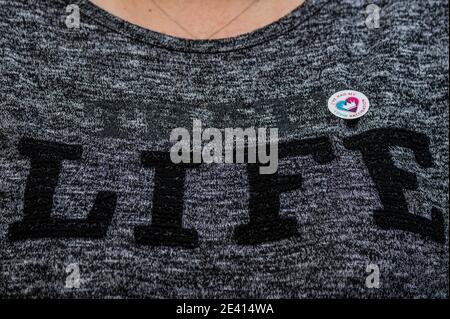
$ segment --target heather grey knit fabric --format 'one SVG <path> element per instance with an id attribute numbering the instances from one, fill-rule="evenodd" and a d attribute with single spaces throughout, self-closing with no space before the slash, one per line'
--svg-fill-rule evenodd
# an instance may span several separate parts
<path id="1" fill-rule="evenodd" d="M 139 28 L 106 13 L 86 1 L 0 1 L 0 296 L 5 297 L 241 298 L 412 297 L 449 298 L 448 271 L 448 3 L 444 1 L 349 1 L 308 0 L 292 13 L 267 27 L 232 39 L 203 41 L 177 39 Z M 280 129 L 280 164 L 276 175 L 261 176 L 248 164 L 204 164 L 182 168 L 171 165 L 163 158 L 170 148 L 169 133 L 176 127 L 191 128 L 193 119 L 201 120 L 204 127 L 227 128 L 271 127 Z M 347 89 L 359 91 L 370 99 L 370 111 L 356 123 L 340 119 L 329 112 L 326 101 L 336 92 Z M 75 3 L 80 7 L 80 28 L 66 27 L 66 6 Z M 367 23 L 366 7 L 373 2 L 381 9 L 379 27 Z M 79 273 L 79 285 L 66 285 Z M 379 269 L 379 288 L 374 277 Z"/>

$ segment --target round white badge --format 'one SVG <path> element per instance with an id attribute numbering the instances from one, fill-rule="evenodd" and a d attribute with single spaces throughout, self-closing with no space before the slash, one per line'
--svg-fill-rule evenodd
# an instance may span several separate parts
<path id="1" fill-rule="evenodd" d="M 347 119 L 355 119 L 359 118 L 363 116 L 368 112 L 370 105 L 368 98 L 362 93 L 357 91 L 349 90 L 343 90 L 345 91 L 340 91 L 332 95 L 328 101 L 328 107 L 331 113 L 335 115 L 340 118 Z"/>

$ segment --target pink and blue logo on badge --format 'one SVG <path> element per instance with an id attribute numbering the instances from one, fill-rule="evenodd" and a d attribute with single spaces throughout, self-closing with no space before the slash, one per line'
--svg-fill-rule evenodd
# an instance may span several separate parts
<path id="1" fill-rule="evenodd" d="M 356 113 L 358 108 L 359 100 L 355 97 L 350 97 L 344 100 L 341 100 L 336 103 L 336 108 L 343 111 L 352 112 Z"/>
<path id="2" fill-rule="evenodd" d="M 370 106 L 368 98 L 362 93 L 357 91 L 349 90 L 344 90 L 336 93 L 331 96 L 328 102 L 328 107 L 330 111 L 335 115 L 341 118 L 346 119 L 355 119 L 360 117 L 364 115 L 368 112 Z"/>

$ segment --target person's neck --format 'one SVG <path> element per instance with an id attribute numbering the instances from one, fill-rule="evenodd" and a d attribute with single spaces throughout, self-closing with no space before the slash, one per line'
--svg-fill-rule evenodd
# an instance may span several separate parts
<path id="1" fill-rule="evenodd" d="M 195 39 L 215 39 L 233 37 L 259 29 L 281 18 L 302 4 L 305 0 L 214 0 L 137 0 L 88 0 L 108 12 L 120 18 L 138 26 L 175 37 Z"/>

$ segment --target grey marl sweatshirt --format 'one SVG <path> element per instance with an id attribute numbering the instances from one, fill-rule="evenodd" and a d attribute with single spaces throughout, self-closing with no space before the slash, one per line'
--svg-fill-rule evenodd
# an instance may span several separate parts
<path id="1" fill-rule="evenodd" d="M 263 28 L 235 38 L 207 41 L 178 39 L 137 27 L 105 12 L 85 0 L 15 1 L 0 0 L 0 297 L 201 298 L 261 298 L 418 297 L 449 298 L 448 199 L 448 2 L 428 0 L 391 1 L 309 0 L 287 16 Z M 193 120 L 200 120 L 204 128 L 279 128 L 279 170 L 273 175 L 259 175 L 256 163 L 178 165 L 169 161 L 170 131 L 178 127 L 192 128 Z M 341 89 L 362 92 L 370 102 L 369 112 L 357 120 L 344 120 L 328 111 L 328 99 Z M 79 29 L 66 25 L 67 5 L 77 4 L 81 16 Z M 370 3 L 381 9 L 377 26 L 365 10 Z"/>

